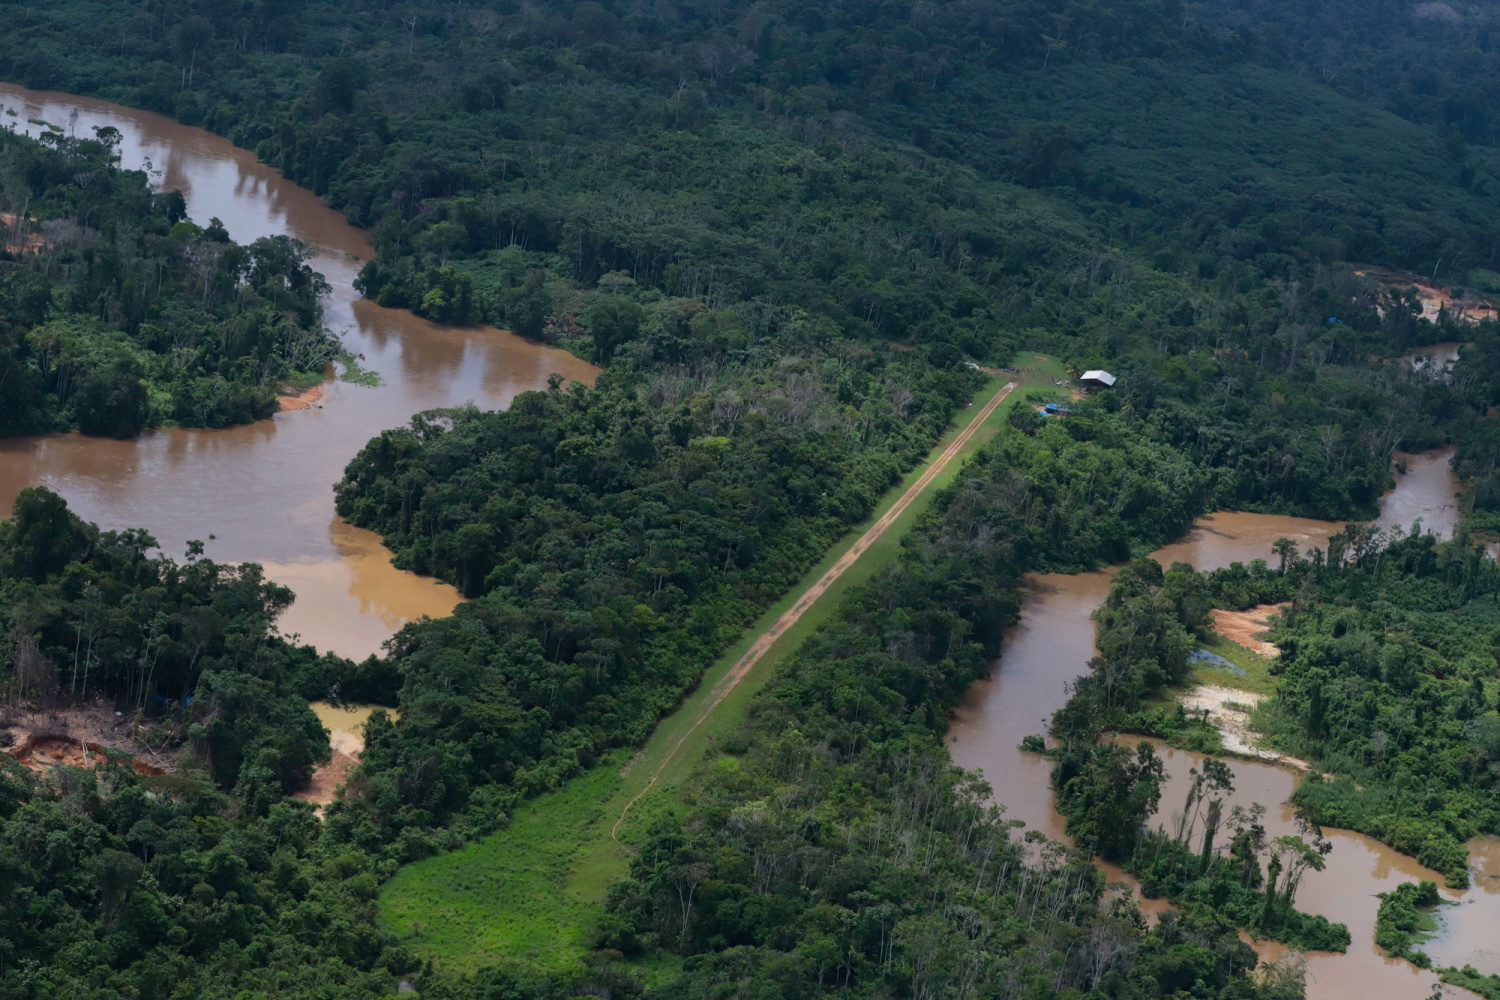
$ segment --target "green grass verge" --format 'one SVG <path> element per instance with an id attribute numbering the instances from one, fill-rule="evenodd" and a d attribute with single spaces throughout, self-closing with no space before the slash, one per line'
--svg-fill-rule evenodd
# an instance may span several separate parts
<path id="1" fill-rule="evenodd" d="M 896 561 L 902 540 L 938 489 L 950 483 L 966 459 L 990 440 L 1027 390 L 1062 376 L 1060 363 L 1026 354 L 1015 365 L 1023 369 L 1022 384 L 1001 404 L 952 462 L 884 533 L 765 654 L 669 761 L 652 790 L 632 806 L 615 843 L 610 832 L 622 810 L 643 788 L 712 702 L 713 690 L 750 646 L 897 501 L 968 423 L 974 409 L 982 408 L 1008 380 L 996 377 L 957 418 L 926 459 L 885 496 L 871 517 L 829 550 L 779 602 L 765 611 L 706 671 L 702 681 L 675 712 L 663 719 L 644 748 L 625 764 L 626 755 L 616 754 L 559 790 L 542 795 L 518 809 L 510 827 L 460 850 L 406 866 L 387 883 L 380 896 L 381 925 L 446 969 L 474 969 L 506 960 L 554 967 L 573 962 L 586 950 L 591 924 L 611 882 L 627 874 L 631 847 L 639 843 L 654 820 L 689 809 L 681 788 L 718 737 L 743 723 L 748 703 L 792 652 L 833 614 L 846 593 Z M 631 965 L 645 979 L 668 978 L 677 967 L 675 958 L 661 954 Z"/>

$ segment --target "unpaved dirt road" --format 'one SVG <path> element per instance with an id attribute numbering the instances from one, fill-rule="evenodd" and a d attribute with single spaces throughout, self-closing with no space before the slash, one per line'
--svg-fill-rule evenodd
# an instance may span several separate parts
<path id="1" fill-rule="evenodd" d="M 645 787 L 626 804 L 611 830 L 611 839 L 618 841 L 617 833 L 630 808 L 652 788 L 666 767 L 688 739 L 784 633 L 793 626 L 839 577 L 850 568 L 871 545 L 875 543 L 960 453 L 971 438 L 1019 383 L 1009 382 L 983 407 L 923 473 L 869 529 L 765 632 L 752 645 L 710 692 L 711 701 L 691 727 L 677 742 L 658 766 Z"/>

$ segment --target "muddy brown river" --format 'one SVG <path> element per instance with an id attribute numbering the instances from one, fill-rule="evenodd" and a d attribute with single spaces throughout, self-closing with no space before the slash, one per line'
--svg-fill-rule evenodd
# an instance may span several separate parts
<path id="1" fill-rule="evenodd" d="M 201 225 L 218 216 L 238 243 L 280 233 L 302 239 L 320 251 L 313 265 L 333 287 L 327 310 L 328 323 L 385 383 L 374 388 L 333 381 L 324 385 L 323 407 L 283 412 L 269 420 L 226 430 L 160 429 L 126 442 L 70 434 L 0 440 L 0 516 L 7 516 L 17 492 L 30 485 L 45 485 L 63 495 L 77 514 L 108 529 L 144 527 L 179 558 L 188 539 L 205 540 L 208 555 L 220 561 L 260 561 L 271 579 L 293 588 L 298 598 L 279 626 L 318 647 L 358 658 L 373 652 L 407 619 L 450 613 L 460 596 L 448 585 L 394 569 L 377 535 L 341 523 L 334 513 L 332 485 L 358 449 L 378 431 L 403 425 L 416 411 L 473 401 L 486 410 L 505 407 L 516 393 L 544 387 L 549 373 L 591 382 L 596 369 L 570 354 L 489 327 L 447 328 L 360 298 L 351 283 L 371 252 L 365 231 L 353 227 L 315 196 L 221 137 L 159 115 L 91 99 L 0 84 L 0 103 L 18 112 L 0 121 L 36 133 L 35 117 L 89 136 L 92 126 L 111 125 L 122 131 L 123 166 L 138 170 L 148 161 L 160 173 L 158 187 L 183 191 L 191 217 Z"/>
<path id="2" fill-rule="evenodd" d="M 1082 673 L 1095 652 L 1092 613 L 1108 593 L 1110 570 L 1078 575 L 1034 574 L 1028 578 L 1020 620 L 1008 633 L 992 677 L 971 687 L 950 729 L 951 752 L 958 765 L 982 769 L 1010 816 L 1059 839 L 1064 836 L 1064 819 L 1055 811 L 1046 760 L 1018 749 L 1023 735 L 1046 732 L 1046 720 L 1065 702 L 1065 683 Z M 1426 1000 L 1437 977 L 1402 960 L 1388 958 L 1374 943 L 1375 895 L 1404 881 L 1428 879 L 1443 883 L 1441 876 L 1369 838 L 1352 832 L 1324 829 L 1334 844 L 1326 872 L 1308 874 L 1298 897 L 1299 907 L 1348 925 L 1353 941 L 1347 953 L 1308 955 L 1308 996 L 1332 1000 L 1382 998 Z M 1180 560 L 1205 570 L 1272 556 L 1270 545 L 1279 537 L 1293 538 L 1302 550 L 1322 545 L 1342 524 L 1304 519 L 1222 511 L 1200 518 L 1186 537 L 1152 553 L 1164 565 Z M 1442 931 L 1424 947 L 1438 965 L 1471 964 L 1486 974 L 1500 971 L 1500 842 L 1487 839 L 1470 844 L 1473 889 L 1443 894 L 1460 905 L 1442 909 Z M 1426 528 L 1448 537 L 1457 523 L 1456 482 L 1448 463 L 1450 450 L 1402 456 L 1409 470 L 1382 501 L 1381 525 L 1408 527 L 1419 517 Z M 1295 810 L 1284 804 L 1298 781 L 1296 774 L 1273 765 L 1231 760 L 1237 793 L 1225 804 L 1260 802 L 1269 808 L 1265 822 L 1270 836 L 1296 833 Z M 1170 749 L 1159 822 L 1173 823 L 1182 806 L 1188 771 L 1202 756 Z M 1285 949 L 1263 941 L 1255 946 L 1264 959 L 1277 959 Z M 1161 901 L 1145 901 L 1148 912 L 1161 909 Z"/>

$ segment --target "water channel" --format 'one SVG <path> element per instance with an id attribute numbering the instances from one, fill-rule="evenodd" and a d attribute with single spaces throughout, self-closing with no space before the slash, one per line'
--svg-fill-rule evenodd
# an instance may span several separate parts
<path id="1" fill-rule="evenodd" d="M 270 578 L 294 589 L 298 598 L 279 626 L 318 647 L 358 658 L 373 652 L 407 619 L 449 613 L 460 597 L 450 586 L 394 569 L 377 535 L 342 523 L 335 515 L 331 487 L 358 449 L 378 431 L 403 425 L 416 411 L 473 401 L 485 409 L 503 408 L 517 392 L 543 388 L 550 373 L 592 382 L 593 367 L 569 354 L 490 327 L 447 328 L 360 298 L 351 285 L 370 249 L 366 235 L 313 195 L 222 138 L 165 117 L 96 100 L 0 84 L 0 103 L 18 112 L 0 121 L 35 134 L 34 117 L 90 136 L 92 126 L 112 125 L 123 133 L 122 166 L 138 170 L 148 161 L 160 172 L 159 187 L 182 190 L 192 219 L 201 225 L 218 216 L 238 243 L 281 233 L 304 240 L 320 252 L 313 264 L 333 288 L 326 310 L 329 324 L 385 383 L 375 388 L 329 381 L 321 405 L 283 413 L 255 424 L 222 430 L 159 429 L 127 442 L 70 434 L 0 439 L 0 516 L 6 516 L 21 488 L 43 484 L 64 496 L 75 513 L 108 529 L 144 527 L 178 558 L 189 539 L 202 539 L 214 560 L 261 562 Z"/>
<path id="2" fill-rule="evenodd" d="M 1020 621 L 1008 633 L 992 677 L 972 686 L 950 729 L 951 750 L 958 765 L 982 769 L 1010 817 L 1055 838 L 1063 838 L 1064 819 L 1054 810 L 1046 760 L 1018 748 L 1023 735 L 1046 732 L 1046 720 L 1065 702 L 1064 683 L 1083 672 L 1095 652 L 1092 613 L 1108 593 L 1110 570 L 1078 575 L 1034 574 L 1028 577 Z M 1443 877 L 1362 834 L 1325 829 L 1334 846 L 1326 871 L 1307 875 L 1297 905 L 1349 926 L 1353 941 L 1347 953 L 1308 955 L 1308 996 L 1320 1000 L 1428 997 L 1437 976 L 1385 955 L 1374 943 L 1375 895 L 1409 880 L 1432 879 L 1442 886 Z M 1164 565 L 1181 560 L 1205 570 L 1272 556 L 1271 543 L 1282 536 L 1294 539 L 1302 550 L 1322 545 L 1342 524 L 1305 519 L 1222 511 L 1200 518 L 1187 536 L 1151 554 Z M 1443 894 L 1461 905 L 1443 909 L 1443 930 L 1424 947 L 1438 965 L 1472 965 L 1486 973 L 1500 972 L 1500 841 L 1482 840 L 1470 844 L 1474 889 Z M 1381 525 L 1408 527 L 1419 516 L 1426 528 L 1448 537 L 1457 522 L 1456 481 L 1449 466 L 1450 450 L 1398 456 L 1408 469 L 1382 503 Z M 1285 803 L 1299 779 L 1295 773 L 1269 764 L 1233 760 L 1236 793 L 1225 805 L 1263 803 L 1269 811 L 1265 821 L 1270 836 L 1296 833 L 1295 811 Z M 1181 751 L 1166 751 L 1168 775 L 1157 822 L 1174 823 L 1184 795 L 1188 769 L 1202 757 Z M 1255 946 L 1264 959 L 1275 960 L 1284 949 L 1262 941 Z M 1161 909 L 1163 901 L 1144 901 L 1148 912 Z"/>

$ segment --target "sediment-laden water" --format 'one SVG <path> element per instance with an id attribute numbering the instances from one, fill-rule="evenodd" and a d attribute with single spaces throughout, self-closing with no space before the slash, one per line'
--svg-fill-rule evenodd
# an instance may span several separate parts
<path id="1" fill-rule="evenodd" d="M 1027 577 L 1021 619 L 1008 633 L 991 677 L 972 686 L 950 727 L 951 753 L 960 766 L 982 769 L 1009 816 L 1059 839 L 1064 836 L 1064 820 L 1054 809 L 1047 761 L 1018 747 L 1024 735 L 1044 733 L 1051 714 L 1066 702 L 1065 684 L 1084 672 L 1095 651 L 1092 613 L 1108 593 L 1111 570 L 1084 574 L 1033 574 Z M 1326 872 L 1307 874 L 1298 897 L 1298 907 L 1348 925 L 1354 942 L 1345 955 L 1308 955 L 1308 995 L 1319 1000 L 1426 999 L 1437 977 L 1402 960 L 1390 959 L 1374 944 L 1375 896 L 1404 881 L 1431 879 L 1442 885 L 1443 877 L 1366 836 L 1325 828 L 1334 845 Z M 1325 543 L 1343 524 L 1298 518 L 1220 511 L 1200 518 L 1185 537 L 1151 554 L 1164 565 L 1183 560 L 1204 571 L 1258 558 L 1274 559 L 1270 544 L 1282 536 L 1294 539 L 1303 551 Z M 1500 972 L 1500 843 L 1487 839 L 1471 843 L 1473 888 L 1461 893 L 1443 891 L 1461 905 L 1443 910 L 1443 931 L 1424 947 L 1438 965 L 1471 964 L 1485 973 Z M 1408 470 L 1381 503 L 1380 525 L 1408 528 L 1419 517 L 1425 528 L 1448 538 L 1457 524 L 1456 481 L 1449 466 L 1451 449 L 1402 457 Z M 1225 805 L 1259 802 L 1269 808 L 1265 822 L 1270 836 L 1296 833 L 1295 810 L 1285 804 L 1299 776 L 1274 765 L 1231 760 L 1237 792 Z M 1202 756 L 1171 749 L 1165 753 L 1170 781 L 1165 785 L 1159 821 L 1172 824 L 1186 794 L 1187 772 Z M 1277 959 L 1284 949 L 1264 941 L 1255 946 L 1264 959 Z M 1147 910 L 1160 910 L 1161 901 L 1147 901 Z"/>
<path id="2" fill-rule="evenodd" d="M 596 369 L 570 354 L 490 327 L 440 327 L 403 310 L 385 309 L 359 297 L 351 285 L 370 249 L 367 236 L 316 197 L 224 139 L 165 117 L 87 98 L 0 84 L 0 102 L 19 113 L 0 121 L 38 132 L 26 119 L 38 118 L 89 136 L 92 126 L 112 125 L 123 133 L 122 166 L 138 170 L 148 161 L 160 172 L 159 187 L 183 191 L 191 217 L 201 225 L 218 216 L 238 243 L 281 233 L 306 241 L 321 253 L 313 263 L 334 289 L 327 305 L 328 323 L 385 383 L 375 388 L 336 382 L 325 384 L 322 406 L 281 413 L 269 420 L 226 430 L 161 429 L 127 442 L 69 434 L 0 439 L 0 516 L 8 514 L 16 493 L 27 486 L 46 485 L 63 495 L 76 513 L 109 529 L 144 527 L 178 557 L 189 539 L 205 540 L 210 558 L 263 563 L 270 578 L 295 589 L 298 601 L 280 622 L 281 629 L 317 646 L 358 658 L 373 652 L 407 619 L 450 613 L 460 596 L 448 585 L 394 569 L 377 535 L 344 524 L 334 515 L 332 486 L 361 445 L 381 430 L 403 425 L 415 412 L 473 401 L 485 409 L 503 408 L 517 392 L 545 387 L 549 373 L 591 382 Z"/>

